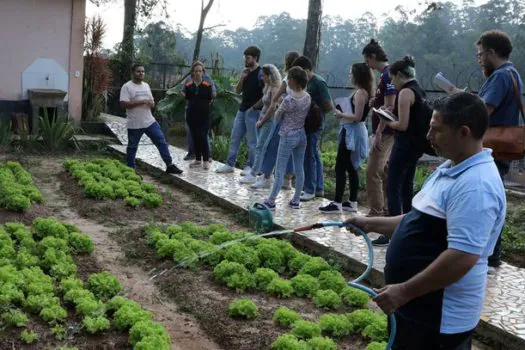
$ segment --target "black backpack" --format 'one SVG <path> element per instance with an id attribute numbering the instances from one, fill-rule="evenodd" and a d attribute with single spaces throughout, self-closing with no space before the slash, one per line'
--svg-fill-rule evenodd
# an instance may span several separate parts
<path id="1" fill-rule="evenodd" d="M 317 131 L 322 125 L 323 112 L 322 111 L 320 107 L 315 103 L 313 99 L 312 98 L 309 111 L 305 120 L 305 132 L 308 133 L 312 133 Z"/>
<path id="2" fill-rule="evenodd" d="M 433 112 L 433 108 L 432 103 L 423 96 L 420 93 L 417 89 L 410 88 L 413 92 L 415 94 L 416 100 L 420 100 L 422 108 L 420 114 L 416 116 L 411 116 L 411 118 L 416 117 L 414 121 L 415 125 L 414 131 L 411 136 L 413 143 L 418 146 L 419 150 L 428 155 L 435 156 L 437 155 L 435 151 L 431 146 L 430 142 L 426 137 L 428 133 Z"/>

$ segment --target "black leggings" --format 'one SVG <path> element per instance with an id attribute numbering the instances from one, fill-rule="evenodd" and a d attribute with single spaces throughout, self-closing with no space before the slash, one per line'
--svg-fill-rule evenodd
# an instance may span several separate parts
<path id="1" fill-rule="evenodd" d="M 337 153 L 335 169 L 336 179 L 335 202 L 342 203 L 343 196 L 345 191 L 346 181 L 346 173 L 348 173 L 350 186 L 350 195 L 349 200 L 352 202 L 356 202 L 358 197 L 359 181 L 358 171 L 352 166 L 351 158 L 352 152 L 346 148 L 345 136 L 343 132 L 342 139 L 339 144 Z"/>
<path id="2" fill-rule="evenodd" d="M 196 118 L 188 121 L 188 124 L 193 140 L 195 155 L 195 159 L 198 160 L 209 161 L 210 156 L 210 152 L 208 140 L 209 124 L 210 124 L 209 119 L 200 118 Z"/>

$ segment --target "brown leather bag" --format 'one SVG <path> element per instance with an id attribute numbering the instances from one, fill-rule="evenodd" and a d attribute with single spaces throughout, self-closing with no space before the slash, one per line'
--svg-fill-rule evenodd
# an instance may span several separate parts
<path id="1" fill-rule="evenodd" d="M 522 159 L 525 154 L 525 125 L 519 125 L 517 126 L 501 126 L 489 127 L 484 137 L 483 146 L 493 150 L 493 157 L 498 160 L 504 160 L 509 161 Z M 515 99 L 519 106 L 519 110 L 523 120 L 525 123 L 525 114 L 517 82 L 511 71 L 509 71 L 512 80 Z"/>

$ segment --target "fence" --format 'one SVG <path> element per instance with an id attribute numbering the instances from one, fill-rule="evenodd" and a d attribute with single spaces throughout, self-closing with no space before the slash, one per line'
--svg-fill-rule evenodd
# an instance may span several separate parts
<path id="1" fill-rule="evenodd" d="M 145 63 L 146 80 L 151 87 L 154 97 L 157 102 L 164 98 L 167 90 L 173 86 L 189 73 L 191 66 L 178 64 L 154 63 Z M 332 98 L 336 98 L 350 95 L 354 88 L 349 86 L 349 81 L 346 74 L 339 74 L 332 72 L 328 72 L 320 71 L 319 74 L 324 77 L 327 82 Z M 477 92 L 483 83 L 484 78 L 479 68 L 460 71 L 448 78 L 458 86 L 467 87 L 469 91 Z M 445 92 L 437 88 L 433 81 L 434 73 L 418 76 L 418 81 L 425 90 L 427 94 L 427 99 L 434 100 L 446 96 Z M 125 116 L 125 112 L 119 105 L 120 86 L 114 86 L 109 89 L 107 105 L 107 112 L 114 115 Z M 220 68 L 216 63 L 213 67 L 206 67 L 207 72 L 213 72 L 213 74 L 234 76 L 239 71 L 231 68 Z M 521 171 L 525 171 L 525 159 L 517 162 L 513 162 L 512 169 Z M 115 75 L 119 74 L 121 65 L 120 61 L 111 61 L 110 66 Z M 525 105 L 525 93 L 522 98 Z"/>

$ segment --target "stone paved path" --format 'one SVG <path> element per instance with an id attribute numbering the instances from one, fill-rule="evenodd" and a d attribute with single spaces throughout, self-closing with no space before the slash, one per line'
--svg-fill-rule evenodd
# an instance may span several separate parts
<path id="1" fill-rule="evenodd" d="M 489 277 L 486 299 L 482 317 L 482 326 L 498 333 L 502 330 L 515 341 L 524 344 L 518 348 L 525 349 L 525 270 L 504 263 L 497 274 Z M 170 151 L 175 163 L 183 168 L 184 173 L 179 177 L 185 181 L 229 202 L 237 207 L 246 208 L 255 201 L 262 201 L 268 194 L 270 190 L 260 190 L 252 191 L 245 185 L 239 185 L 240 170 L 236 169 L 234 174 L 215 174 L 214 169 L 222 164 L 214 160 L 210 170 L 196 169 L 190 169 L 187 162 L 182 161 L 187 151 L 171 146 Z M 291 210 L 287 205 L 294 191 L 281 191 L 277 201 L 277 208 L 274 215 L 274 220 L 278 225 L 288 228 L 295 227 L 321 221 L 343 219 L 343 215 L 323 214 L 318 211 L 319 206 L 327 204 L 329 200 L 317 198 L 313 201 L 302 203 L 301 210 Z M 362 263 L 367 263 L 367 249 L 363 240 L 340 229 L 331 228 L 304 233 L 304 236 Z M 137 158 L 152 166 L 163 170 L 165 167 L 156 148 L 145 135 L 139 147 Z M 115 150 L 125 154 L 127 141 L 127 135 L 124 118 L 105 115 L 106 123 L 122 144 L 109 146 Z M 384 269 L 386 248 L 379 248 L 375 247 L 374 269 L 382 273 Z M 358 215 L 364 215 L 363 211 L 359 211 Z"/>

